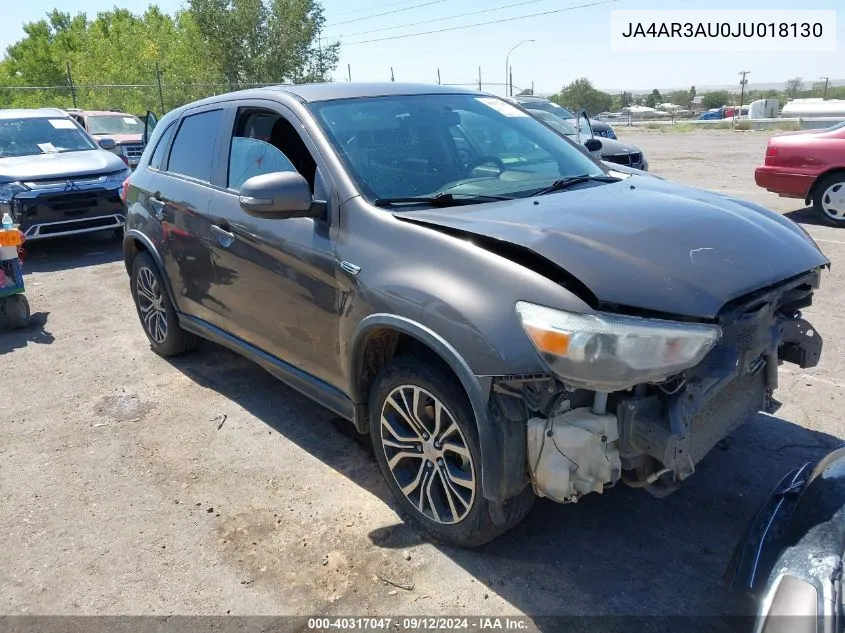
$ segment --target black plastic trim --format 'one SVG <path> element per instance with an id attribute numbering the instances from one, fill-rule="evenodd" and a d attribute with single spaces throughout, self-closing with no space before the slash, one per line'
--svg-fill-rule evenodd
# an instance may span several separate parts
<path id="1" fill-rule="evenodd" d="M 179 317 L 181 328 L 226 347 L 242 355 L 261 366 L 277 378 L 345 419 L 353 421 L 355 409 L 351 400 L 340 391 L 317 378 L 201 319 L 180 313 Z"/>

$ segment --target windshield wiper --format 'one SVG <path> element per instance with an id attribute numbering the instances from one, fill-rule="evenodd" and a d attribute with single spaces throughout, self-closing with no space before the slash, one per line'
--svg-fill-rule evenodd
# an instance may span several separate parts
<path id="1" fill-rule="evenodd" d="M 609 183 L 618 182 L 618 179 L 609 176 L 589 175 L 580 175 L 569 177 L 561 178 L 555 181 L 550 185 L 532 193 L 528 197 L 532 197 L 565 190 L 575 185 L 592 181 Z"/>
<path id="2" fill-rule="evenodd" d="M 498 201 L 513 200 L 514 197 L 493 195 L 459 194 L 445 193 L 441 193 L 433 196 L 403 197 L 395 197 L 377 198 L 373 203 L 375 206 L 385 208 L 407 204 L 427 204 L 436 207 L 442 207 Z"/>

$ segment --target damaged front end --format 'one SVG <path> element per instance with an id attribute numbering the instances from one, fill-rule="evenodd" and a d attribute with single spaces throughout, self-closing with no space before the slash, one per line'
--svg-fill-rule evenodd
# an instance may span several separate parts
<path id="1" fill-rule="evenodd" d="M 811 304 L 813 291 L 819 286 L 820 270 L 816 270 L 726 304 L 713 323 L 686 323 L 657 319 L 593 315 L 558 318 L 547 308 L 518 308 L 524 329 L 552 371 L 548 375 L 500 377 L 493 381 L 492 409 L 496 420 L 514 435 L 514 427 L 521 426 L 530 479 L 536 493 L 561 502 L 573 502 L 588 492 L 600 492 L 620 481 L 664 497 L 695 471 L 696 464 L 721 440 L 758 411 L 772 413 L 780 406 L 773 396 L 778 380 L 778 365 L 785 361 L 805 368 L 817 365 L 822 351 L 822 338 L 801 316 L 800 310 Z M 512 479 L 503 486 L 516 490 L 525 485 L 524 462 L 520 481 L 518 464 L 505 464 L 505 471 Z"/>

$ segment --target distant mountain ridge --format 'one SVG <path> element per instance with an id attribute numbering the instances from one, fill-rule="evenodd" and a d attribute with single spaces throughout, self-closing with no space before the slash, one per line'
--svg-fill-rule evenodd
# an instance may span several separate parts
<path id="1" fill-rule="evenodd" d="M 711 85 L 702 85 L 694 84 L 698 94 L 723 90 L 740 92 L 740 87 L 738 83 L 733 84 Z M 755 90 L 759 91 L 772 90 L 785 90 L 786 86 L 786 81 L 782 82 L 752 83 L 750 81 L 745 90 Z M 598 89 L 610 94 L 618 94 L 624 91 L 628 92 L 634 95 L 640 95 L 652 93 L 653 88 L 643 89 L 625 89 L 615 88 L 611 89 L 598 87 Z M 688 90 L 690 86 L 668 88 L 658 87 L 661 94 L 678 90 Z M 814 84 L 820 83 L 819 79 L 803 78 L 805 89 L 809 89 Z M 829 85 L 832 87 L 838 87 L 845 86 L 845 79 L 831 79 Z"/>

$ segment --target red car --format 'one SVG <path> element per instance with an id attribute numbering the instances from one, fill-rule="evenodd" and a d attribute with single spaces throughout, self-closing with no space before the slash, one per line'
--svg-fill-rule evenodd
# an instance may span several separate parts
<path id="1" fill-rule="evenodd" d="M 806 204 L 812 203 L 820 218 L 830 225 L 845 227 L 845 125 L 841 124 L 820 131 L 808 131 L 804 133 L 779 135 L 771 138 L 767 147 L 764 164 L 755 170 L 755 179 L 757 185 L 782 196 L 804 199 Z"/>

